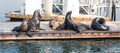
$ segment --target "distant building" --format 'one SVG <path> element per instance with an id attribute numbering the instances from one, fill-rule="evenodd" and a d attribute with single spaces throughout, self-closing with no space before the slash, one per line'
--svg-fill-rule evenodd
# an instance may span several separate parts
<path id="1" fill-rule="evenodd" d="M 79 14 L 91 14 L 103 16 L 109 17 L 110 15 L 110 9 L 112 2 L 113 1 L 115 2 L 117 8 L 120 7 L 120 2 L 119 0 L 12 0 L 7 4 L 5 5 L 12 5 L 15 7 L 11 7 L 7 6 L 9 7 L 3 10 L 9 10 L 6 12 L 20 10 L 21 13 L 24 14 L 33 14 L 34 10 L 40 9 L 42 14 L 44 14 L 48 16 L 52 14 L 54 14 L 65 15 L 67 11 L 68 11 L 72 10 L 74 15 L 75 16 Z M 0 0 L 0 1 L 4 1 L 5 3 L 5 0 Z M 118 11 L 117 11 L 116 14 L 120 12 Z M 12 4 L 9 4 L 10 3 Z"/>

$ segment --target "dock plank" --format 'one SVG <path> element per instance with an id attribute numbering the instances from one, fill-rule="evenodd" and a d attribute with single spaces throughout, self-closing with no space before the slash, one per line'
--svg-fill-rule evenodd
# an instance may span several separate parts
<path id="1" fill-rule="evenodd" d="M 120 30 L 119 32 L 117 31 L 100 31 L 96 32 L 92 31 L 87 31 L 79 33 L 77 33 L 73 31 L 61 31 L 63 32 L 59 31 L 51 31 L 53 32 L 46 31 L 42 31 L 38 32 L 30 32 L 29 34 L 33 35 L 31 36 L 33 37 L 29 37 L 25 32 L 23 32 L 17 37 L 15 36 L 19 34 L 16 32 L 17 33 L 13 32 L 5 33 L 1 32 L 0 35 L 0 40 L 18 40 L 31 39 L 72 39 L 85 38 L 120 38 Z"/>
<path id="2" fill-rule="evenodd" d="M 51 30 L 48 26 L 48 22 L 41 22 L 41 28 L 43 28 L 46 30 L 40 30 L 37 32 L 30 32 L 28 33 L 32 35 L 32 37 L 30 37 L 24 32 L 22 32 L 17 38 L 16 35 L 20 34 L 16 32 L 12 32 L 11 30 L 16 26 L 18 26 L 22 23 L 20 22 L 0 22 L 0 40 L 22 40 L 26 39 L 24 40 L 29 39 L 27 40 L 32 39 L 33 41 L 33 39 L 37 40 L 35 39 L 71 39 L 86 38 L 120 38 L 120 29 L 119 25 L 120 27 L 120 22 L 107 22 L 106 24 L 110 26 L 111 30 L 107 31 L 100 31 L 90 30 L 84 31 L 80 33 L 76 33 L 75 31 L 67 30 L 63 30 L 59 31 L 55 30 Z"/>

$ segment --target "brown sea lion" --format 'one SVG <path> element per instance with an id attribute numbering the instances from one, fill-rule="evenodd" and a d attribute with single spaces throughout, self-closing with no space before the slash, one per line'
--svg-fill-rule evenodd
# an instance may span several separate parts
<path id="1" fill-rule="evenodd" d="M 54 30 L 57 29 L 60 24 L 60 23 L 52 19 L 51 21 L 50 19 L 49 26 L 50 28 Z"/>
<path id="2" fill-rule="evenodd" d="M 54 20 L 50 21 L 50 24 L 51 28 L 58 30 L 73 30 L 77 32 L 77 33 L 81 33 L 79 32 L 84 31 L 88 29 L 90 27 L 88 25 L 80 23 L 79 24 L 75 23 L 71 20 L 71 17 L 72 11 L 71 11 L 67 12 L 67 13 L 65 17 L 65 22 L 64 20 L 63 24 L 61 24 L 58 22 Z"/>
<path id="3" fill-rule="evenodd" d="M 28 24 L 27 26 L 28 20 L 24 20 L 20 26 L 21 31 L 25 32 L 28 31 Z"/>
<path id="4" fill-rule="evenodd" d="M 26 32 L 26 34 L 30 37 L 31 37 L 33 36 L 28 33 L 29 31 L 28 24 L 28 20 L 25 19 L 25 21 L 24 19 L 20 26 L 15 27 L 12 31 L 15 31 L 20 33 L 15 36 L 18 37 L 22 32 Z"/>
<path id="5" fill-rule="evenodd" d="M 22 31 L 23 32 L 27 32 L 25 33 L 28 34 L 29 37 L 31 37 L 30 33 L 29 35 L 28 32 L 34 32 L 40 30 L 38 29 L 42 29 L 40 27 L 40 23 L 41 19 L 40 10 L 35 10 L 35 12 L 33 14 L 32 18 L 28 20 L 26 19 L 24 20 L 20 26 L 14 27 L 15 28 L 11 31 L 21 32 L 19 33 L 20 35 Z M 17 34 L 17 36 L 18 36 L 18 35 Z"/>
<path id="6" fill-rule="evenodd" d="M 40 13 L 40 10 L 35 10 L 32 17 L 28 22 L 28 25 L 31 27 L 35 27 L 37 29 L 42 29 L 40 27 L 41 17 L 42 17 Z"/>

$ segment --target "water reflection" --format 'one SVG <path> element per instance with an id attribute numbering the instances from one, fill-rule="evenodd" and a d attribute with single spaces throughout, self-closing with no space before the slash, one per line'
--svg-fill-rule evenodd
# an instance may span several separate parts
<path id="1" fill-rule="evenodd" d="M 17 45 L 16 44 L 12 44 L 14 43 L 10 41 L 11 42 L 6 42 L 0 41 L 0 53 L 18 53 L 19 50 Z"/>
<path id="2" fill-rule="evenodd" d="M 0 53 L 120 53 L 120 39 L 92 39 L 94 40 L 89 39 L 85 40 L 86 39 L 80 39 L 76 40 L 28 40 L 24 41 L 26 40 L 22 41 L 0 41 Z"/>

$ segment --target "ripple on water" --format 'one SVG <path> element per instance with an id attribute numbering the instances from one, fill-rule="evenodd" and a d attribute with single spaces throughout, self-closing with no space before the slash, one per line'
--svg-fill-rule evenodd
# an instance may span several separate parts
<path id="1" fill-rule="evenodd" d="M 0 53 L 112 53 L 110 52 L 114 53 L 115 52 L 120 53 L 120 40 L 118 39 L 95 39 L 91 40 L 91 39 L 86 40 L 80 39 L 78 40 L 30 40 L 24 41 L 26 40 L 20 41 L 1 41 L 0 44 Z"/>

